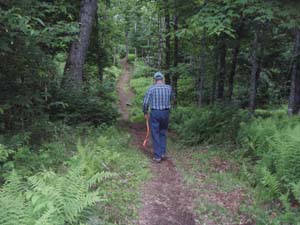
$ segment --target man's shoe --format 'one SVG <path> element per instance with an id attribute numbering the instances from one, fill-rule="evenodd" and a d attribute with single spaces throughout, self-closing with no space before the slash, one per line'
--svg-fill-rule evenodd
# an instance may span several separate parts
<path id="1" fill-rule="evenodd" d="M 153 160 L 154 162 L 159 163 L 163 160 L 160 158 L 155 158 L 154 156 Z"/>
<path id="2" fill-rule="evenodd" d="M 167 158 L 167 156 L 166 155 L 162 155 L 161 158 L 162 160 L 166 160 Z"/>

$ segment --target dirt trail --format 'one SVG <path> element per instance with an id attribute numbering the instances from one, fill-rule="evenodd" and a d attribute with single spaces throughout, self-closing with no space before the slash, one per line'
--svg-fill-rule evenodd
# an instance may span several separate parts
<path id="1" fill-rule="evenodd" d="M 151 171 L 154 177 L 144 185 L 142 191 L 143 192 L 142 199 L 142 206 L 139 212 L 138 221 L 134 224 L 143 225 L 196 225 L 195 218 L 193 211 L 194 192 L 184 186 L 181 176 L 177 170 L 175 165 L 171 159 L 169 159 L 159 164 L 155 163 L 151 163 Z M 127 127 L 129 131 L 133 136 L 135 145 L 141 150 L 151 159 L 152 154 L 151 147 L 144 149 L 142 146 L 142 142 L 145 135 L 145 124 L 128 123 L 129 113 L 128 104 L 134 95 L 130 90 L 129 86 L 130 76 L 130 71 L 128 65 L 123 61 L 122 63 L 123 67 L 123 71 L 118 83 L 117 86 L 120 102 L 120 109 L 123 121 L 120 122 L 122 127 Z"/>
<path id="2" fill-rule="evenodd" d="M 131 74 L 129 65 L 123 60 L 121 60 L 121 63 L 123 67 L 122 73 L 120 78 L 117 84 L 117 90 L 119 97 L 119 110 L 122 116 L 122 120 L 124 121 L 128 121 L 129 119 L 129 106 L 131 105 L 131 101 L 134 95 L 130 89 L 130 85 L 129 83 L 131 78 Z"/>

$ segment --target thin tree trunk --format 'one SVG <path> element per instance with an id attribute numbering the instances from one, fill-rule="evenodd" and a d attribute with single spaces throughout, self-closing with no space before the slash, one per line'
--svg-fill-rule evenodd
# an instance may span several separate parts
<path id="1" fill-rule="evenodd" d="M 255 114 L 254 113 L 256 106 L 256 101 L 257 85 L 257 81 L 259 68 L 259 64 L 257 55 L 258 45 L 259 45 L 258 40 L 258 30 L 256 29 L 254 33 L 254 36 L 252 48 L 252 53 L 251 60 L 252 66 L 250 82 L 250 94 L 249 92 L 250 99 L 249 110 L 251 114 Z"/>
<path id="2" fill-rule="evenodd" d="M 150 40 L 148 37 L 147 46 L 147 56 L 146 60 L 148 65 L 150 65 Z"/>
<path id="3" fill-rule="evenodd" d="M 211 91 L 211 96 L 210 103 L 213 104 L 215 103 L 216 92 L 217 82 L 217 74 L 219 70 L 219 54 L 218 43 L 216 43 L 215 54 L 215 72 L 213 76 Z"/>
<path id="4" fill-rule="evenodd" d="M 113 59 L 113 63 L 114 67 L 116 64 L 116 60 L 117 54 L 116 47 L 114 47 Z"/>
<path id="5" fill-rule="evenodd" d="M 128 62 L 129 48 L 129 41 L 128 37 L 129 33 L 130 32 L 126 31 L 125 34 L 126 49 L 126 54 L 125 58 L 126 62 Z"/>
<path id="6" fill-rule="evenodd" d="M 95 16 L 95 22 L 96 30 L 95 28 L 96 36 L 96 45 L 97 59 L 98 75 L 100 82 L 104 81 L 103 80 L 103 71 L 102 60 L 101 45 L 100 47 L 101 43 L 99 32 L 98 9 L 99 8 L 97 8 Z"/>
<path id="7" fill-rule="evenodd" d="M 135 63 L 137 61 L 138 57 L 138 51 L 137 47 L 134 48 L 135 56 Z M 137 22 L 135 22 L 134 29 L 136 35 L 137 32 Z"/>
<path id="8" fill-rule="evenodd" d="M 299 66 L 299 58 L 300 38 L 300 29 L 297 29 L 296 32 L 295 42 L 294 46 L 292 62 L 291 82 L 291 86 L 289 102 L 288 111 L 288 115 L 294 115 L 298 113 L 299 113 L 300 103 L 300 74 L 298 66 Z"/>
<path id="9" fill-rule="evenodd" d="M 236 75 L 236 71 L 238 62 L 238 56 L 240 51 L 241 43 L 242 33 L 244 26 L 244 21 L 242 21 L 239 26 L 237 30 L 237 37 L 233 51 L 232 56 L 232 62 L 231 69 L 228 80 L 228 90 L 227 97 L 229 102 L 233 101 L 232 100 L 233 91 L 234 87 L 234 79 Z"/>
<path id="10" fill-rule="evenodd" d="M 165 71 L 166 69 L 165 76 L 165 80 L 166 84 L 171 84 L 170 75 L 169 71 L 171 62 L 171 53 L 170 32 L 170 16 L 169 9 L 168 0 L 165 0 L 165 17 L 166 35 L 165 42 L 166 48 L 165 53 L 166 57 L 165 62 Z"/>
<path id="11" fill-rule="evenodd" d="M 178 72 L 176 71 L 178 63 L 178 53 L 179 41 L 176 33 L 178 29 L 178 17 L 176 14 L 174 17 L 174 26 L 173 24 L 174 32 L 174 63 L 173 65 L 175 69 L 175 71 L 172 77 L 172 86 L 175 98 L 174 103 L 175 107 L 177 105 L 178 89 Z"/>
<path id="12" fill-rule="evenodd" d="M 85 62 L 89 44 L 90 40 L 90 36 L 95 15 L 97 6 L 97 0 L 82 0 L 81 4 L 80 15 L 80 19 L 79 21 L 80 25 L 80 29 L 79 38 L 72 43 L 69 55 L 65 66 L 63 83 L 61 84 L 65 87 L 79 87 L 83 80 L 83 67 Z"/>
<path id="13" fill-rule="evenodd" d="M 241 41 L 241 29 L 239 29 L 238 34 L 238 35 L 232 55 L 232 64 L 231 69 L 228 80 L 228 95 L 227 93 L 228 101 L 231 102 L 232 100 L 233 91 L 234 85 L 234 79 L 236 74 L 236 70 L 238 62 L 238 56 L 240 51 Z"/>
<path id="14" fill-rule="evenodd" d="M 219 52 L 220 50 L 220 60 L 219 73 L 218 82 L 217 97 L 218 101 L 223 102 L 224 100 L 224 87 L 225 83 L 226 67 L 226 55 L 227 47 L 225 42 L 225 38 L 223 34 L 220 41 Z"/>
<path id="15" fill-rule="evenodd" d="M 204 85 L 205 69 L 206 44 L 206 34 L 204 33 L 201 38 L 201 50 L 199 64 L 199 74 L 197 82 L 197 103 L 198 107 L 202 107 L 203 103 L 203 89 Z"/>
<path id="16" fill-rule="evenodd" d="M 233 50 L 232 59 L 232 65 L 228 80 L 228 92 L 227 97 L 228 95 L 228 101 L 231 102 L 232 100 L 233 91 L 234 85 L 234 80 L 236 73 L 237 64 L 239 51 L 240 51 L 240 40 L 237 40 L 237 42 Z"/>
<path id="17" fill-rule="evenodd" d="M 157 66 L 160 71 L 162 67 L 163 48 L 163 43 L 162 30 L 162 26 L 161 19 L 158 15 L 158 29 L 159 33 L 158 44 L 158 62 Z"/>

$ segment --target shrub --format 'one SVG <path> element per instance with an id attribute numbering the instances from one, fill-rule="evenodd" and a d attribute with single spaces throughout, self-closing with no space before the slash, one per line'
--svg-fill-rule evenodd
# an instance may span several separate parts
<path id="1" fill-rule="evenodd" d="M 133 90 L 135 94 L 135 96 L 130 112 L 130 119 L 133 121 L 143 121 L 144 119 L 142 111 L 142 108 L 143 98 L 147 90 L 152 84 L 152 78 L 138 77 L 131 80 L 130 85 Z"/>
<path id="2" fill-rule="evenodd" d="M 128 63 L 132 64 L 136 59 L 136 55 L 134 54 L 128 54 Z"/>
<path id="3" fill-rule="evenodd" d="M 189 107 L 185 108 L 177 108 L 172 114 L 172 119 L 171 126 L 180 136 L 183 142 L 188 144 L 213 143 L 211 142 L 220 143 L 227 141 L 234 142 L 242 121 L 247 121 L 248 117 L 246 112 L 240 111 L 234 108 L 227 107 L 215 106 L 216 107 L 198 108 Z"/>
<path id="4" fill-rule="evenodd" d="M 107 81 L 107 79 L 111 79 L 116 80 L 119 76 L 121 72 L 121 69 L 115 66 L 110 66 L 112 67 L 108 67 L 104 68 L 104 75 L 106 79 Z"/>
<path id="5" fill-rule="evenodd" d="M 189 77 L 183 77 L 178 80 L 178 89 L 177 104 L 181 105 L 182 106 L 188 106 L 192 105 L 196 102 L 196 98 L 195 83 L 193 78 Z"/>
<path id="6" fill-rule="evenodd" d="M 280 109 L 273 110 L 259 109 L 255 110 L 255 117 L 258 118 L 267 118 L 276 116 L 278 118 L 283 118 L 285 117 L 287 113 L 286 109 L 287 107 L 285 106 L 284 108 Z"/>
<path id="7" fill-rule="evenodd" d="M 112 96 L 110 88 L 108 89 L 104 86 L 98 83 L 89 84 L 81 89 L 75 91 L 65 90 L 58 90 L 52 104 L 50 104 L 50 114 L 52 120 L 64 120 L 68 124 L 90 123 L 94 125 L 100 125 L 104 123 L 109 124 L 113 124 L 118 116 L 117 110 L 114 106 L 115 98 Z"/>
<path id="8" fill-rule="evenodd" d="M 135 78 L 144 77 L 152 77 L 154 75 L 155 71 L 155 69 L 145 64 L 143 61 L 139 60 L 135 62 L 134 67 L 133 77 Z"/>

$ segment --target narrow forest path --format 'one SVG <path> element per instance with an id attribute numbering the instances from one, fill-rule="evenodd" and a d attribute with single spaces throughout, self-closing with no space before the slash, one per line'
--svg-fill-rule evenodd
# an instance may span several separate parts
<path id="1" fill-rule="evenodd" d="M 179 174 L 173 161 L 169 157 L 169 159 L 158 164 L 156 163 L 151 163 L 151 169 L 152 177 L 149 181 L 145 183 L 142 189 L 142 206 L 139 211 L 138 220 L 135 224 L 142 225 L 196 225 L 193 209 L 194 193 L 185 186 L 184 186 L 181 175 Z M 131 73 L 128 64 L 122 61 L 123 70 L 121 76 L 117 85 L 117 89 L 119 97 L 119 104 L 122 115 L 122 120 L 119 125 L 123 128 L 127 128 L 132 135 L 134 140 L 134 144 L 151 159 L 151 147 L 144 149 L 142 146 L 142 142 L 145 135 L 145 124 L 131 123 L 128 121 L 129 117 L 129 107 L 131 99 L 134 95 L 129 87 Z"/>

